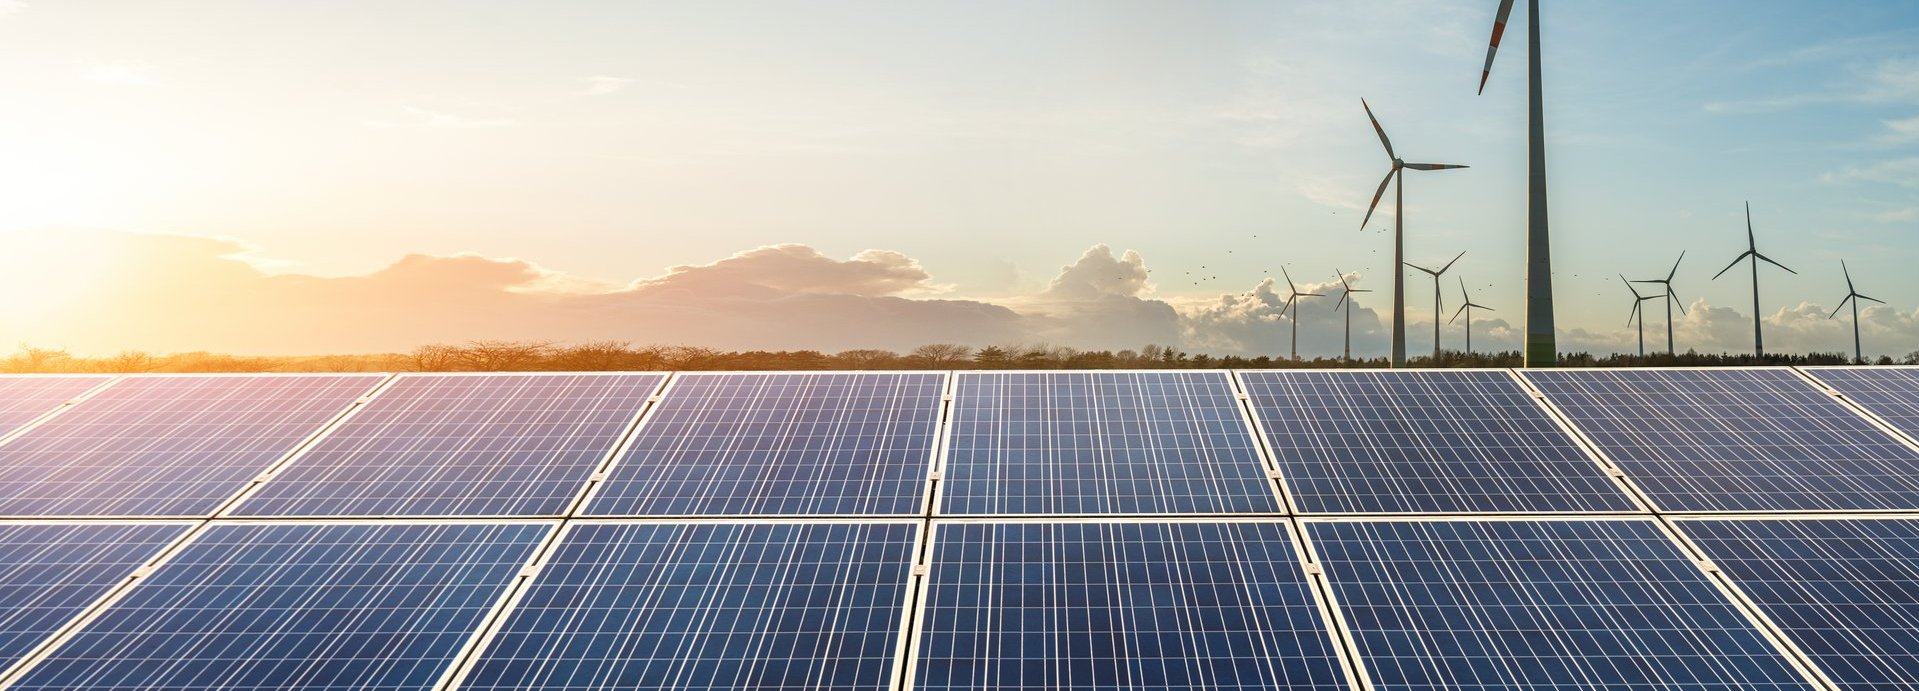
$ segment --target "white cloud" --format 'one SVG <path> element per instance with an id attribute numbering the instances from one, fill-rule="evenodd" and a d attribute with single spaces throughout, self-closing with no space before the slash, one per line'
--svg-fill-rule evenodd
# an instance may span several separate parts
<path id="1" fill-rule="evenodd" d="M 362 121 L 363 126 L 378 128 L 401 128 L 410 127 L 433 128 L 452 128 L 456 129 L 509 127 L 517 125 L 517 121 L 511 118 L 475 118 L 410 106 L 402 108 L 403 118 L 395 120 L 377 119 Z"/>
<path id="2" fill-rule="evenodd" d="M 1919 207 L 1904 207 L 1906 208 L 1893 209 L 1870 214 L 1868 218 L 1877 222 L 1890 223 L 1903 223 L 1919 221 Z"/>
<path id="3" fill-rule="evenodd" d="M 1860 181 L 1890 184 L 1910 188 L 1919 188 L 1919 157 L 1888 160 L 1862 166 L 1853 166 L 1837 171 L 1824 174 L 1822 180 L 1829 183 Z"/>
<path id="4" fill-rule="evenodd" d="M 633 83 L 632 79 L 603 75 L 595 75 L 578 79 L 584 85 L 573 94 L 580 96 L 602 96 L 612 94 L 622 90 Z"/>

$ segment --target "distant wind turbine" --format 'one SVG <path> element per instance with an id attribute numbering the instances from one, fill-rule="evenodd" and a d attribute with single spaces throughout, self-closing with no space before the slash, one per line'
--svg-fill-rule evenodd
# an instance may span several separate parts
<path id="1" fill-rule="evenodd" d="M 1631 283 L 1656 284 L 1664 285 L 1665 291 L 1666 323 L 1668 347 L 1668 356 L 1675 355 L 1674 340 L 1674 323 L 1672 317 L 1672 310 L 1675 305 L 1679 307 L 1681 315 L 1685 314 L 1684 306 L 1677 297 L 1672 284 L 1679 266 L 1686 254 L 1683 250 L 1665 279 L 1636 280 Z"/>
<path id="2" fill-rule="evenodd" d="M 1620 275 L 1619 277 L 1622 282 L 1632 293 L 1635 299 L 1627 323 L 1632 324 L 1637 320 L 1638 334 L 1638 342 L 1639 356 L 1643 358 L 1645 354 L 1644 331 L 1644 312 L 1642 308 L 1643 303 L 1651 300 L 1662 299 L 1666 295 L 1644 295 L 1639 293 L 1632 283 Z"/>
<path id="3" fill-rule="evenodd" d="M 1441 355 L 1440 335 L 1440 323 L 1437 318 L 1443 312 L 1443 308 L 1439 280 L 1444 273 L 1466 253 L 1463 251 L 1439 270 L 1435 270 L 1408 263 L 1405 265 L 1426 273 L 1433 277 L 1435 302 L 1434 321 L 1435 339 L 1434 354 L 1435 362 Z"/>
<path id="4" fill-rule="evenodd" d="M 1556 361 L 1556 345 L 1549 245 L 1548 206 L 1542 98 L 1539 1 L 1528 0 L 1529 34 L 1529 196 L 1526 328 L 1524 358 L 1526 367 L 1552 367 Z M 1513 0 L 1502 0 L 1497 10 L 1479 90 L 1483 92 L 1513 6 Z"/>
<path id="5" fill-rule="evenodd" d="M 1448 164 L 1407 163 L 1397 156 L 1389 139 L 1372 113 L 1368 104 L 1362 98 L 1362 105 L 1392 163 L 1392 167 L 1378 188 L 1367 213 L 1362 220 L 1362 231 L 1375 210 L 1388 184 L 1400 177 L 1399 184 L 1395 186 L 1394 264 L 1394 311 L 1392 323 L 1391 367 L 1405 367 L 1405 310 L 1403 269 L 1397 268 L 1405 265 L 1403 251 L 1403 183 L 1402 170 L 1407 169 L 1430 171 L 1463 168 L 1468 166 Z"/>
<path id="6" fill-rule="evenodd" d="M 1855 363 L 1864 363 L 1861 346 L 1859 314 L 1859 300 L 1865 300 L 1885 305 L 1883 301 L 1858 293 L 1854 287 L 1843 259 L 1842 261 L 1842 271 L 1845 276 L 1848 288 L 1848 295 L 1842 300 L 1829 317 L 1829 319 L 1834 318 L 1840 309 L 1844 308 L 1849 301 L 1852 305 L 1853 321 L 1853 327 L 1855 339 Z"/>
<path id="7" fill-rule="evenodd" d="M 1760 308 L 1758 274 L 1758 263 L 1762 260 L 1796 275 L 1795 271 L 1757 252 L 1751 219 L 1750 204 L 1746 202 L 1746 213 L 1748 229 L 1749 248 L 1724 269 L 1712 278 L 1715 280 L 1740 262 L 1750 258 L 1752 266 L 1754 326 L 1755 338 L 1755 357 L 1764 357 L 1762 323 Z"/>
<path id="8" fill-rule="evenodd" d="M 1464 350 L 1468 356 L 1472 354 L 1471 339 L 1472 309 L 1484 309 L 1490 311 L 1495 311 L 1491 308 L 1473 302 L 1461 276 L 1459 280 L 1464 303 L 1448 323 L 1458 320 L 1463 312 L 1466 319 L 1465 328 L 1466 345 Z"/>
<path id="9" fill-rule="evenodd" d="M 1333 309 L 1339 311 L 1343 305 L 1345 316 L 1345 333 L 1343 357 L 1347 362 L 1351 360 L 1350 334 L 1351 320 L 1351 310 L 1355 300 L 1349 299 L 1351 294 L 1361 292 L 1374 292 L 1369 289 L 1354 289 L 1347 281 L 1343 272 L 1336 270 L 1343 288 L 1343 292 Z"/>
<path id="10" fill-rule="evenodd" d="M 1316 297 L 1324 295 L 1312 293 L 1301 293 L 1291 280 L 1288 272 L 1282 266 L 1282 273 L 1285 277 L 1289 286 L 1290 293 L 1285 305 L 1282 309 L 1281 316 L 1285 315 L 1289 309 L 1292 313 L 1291 356 L 1292 360 L 1298 360 L 1297 345 L 1297 337 L 1300 314 L 1297 306 L 1299 297 Z"/>

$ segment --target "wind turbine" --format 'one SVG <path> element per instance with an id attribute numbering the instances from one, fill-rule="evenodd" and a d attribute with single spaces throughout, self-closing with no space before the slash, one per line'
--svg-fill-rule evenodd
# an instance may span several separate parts
<path id="1" fill-rule="evenodd" d="M 1751 258 L 1753 287 L 1753 312 L 1755 339 L 1755 357 L 1764 357 L 1758 283 L 1758 263 L 1762 260 L 1796 275 L 1795 271 L 1757 252 L 1751 221 L 1750 205 L 1747 201 L 1746 209 L 1749 243 L 1749 248 L 1724 269 L 1713 277 L 1713 281 L 1735 266 L 1741 261 Z"/>
<path id="2" fill-rule="evenodd" d="M 1434 292 L 1435 302 L 1434 323 L 1435 337 L 1434 356 L 1436 362 L 1440 356 L 1441 351 L 1440 342 L 1440 323 L 1436 317 L 1443 312 L 1442 301 L 1439 283 L 1440 277 L 1466 252 L 1462 252 L 1440 269 L 1435 270 L 1408 263 L 1406 265 L 1431 275 L 1434 281 Z"/>
<path id="3" fill-rule="evenodd" d="M 1529 202 L 1525 366 L 1530 367 L 1551 367 L 1557 362 L 1550 260 L 1544 127 L 1543 123 L 1539 0 L 1529 0 Z M 1501 0 L 1495 19 L 1479 89 L 1482 95 L 1513 6 L 1513 0 Z"/>
<path id="4" fill-rule="evenodd" d="M 1674 347 L 1672 309 L 1677 304 L 1682 315 L 1685 313 L 1683 305 L 1677 297 L 1672 285 L 1677 270 L 1685 255 L 1683 250 L 1682 253 L 1676 261 L 1666 279 L 1635 280 L 1631 283 L 1658 284 L 1663 285 L 1665 289 L 1666 305 L 1666 322 L 1668 346 L 1668 356 L 1676 355 Z"/>
<path id="5" fill-rule="evenodd" d="M 1289 309 L 1292 313 L 1291 358 L 1295 361 L 1299 359 L 1297 352 L 1297 336 L 1300 313 L 1297 308 L 1298 299 L 1302 297 L 1316 297 L 1324 295 L 1312 293 L 1300 293 L 1291 280 L 1288 272 L 1282 266 L 1282 272 L 1288 282 L 1290 293 L 1285 305 L 1282 309 L 1281 316 L 1285 315 Z"/>
<path id="6" fill-rule="evenodd" d="M 1470 356 L 1472 352 L 1470 336 L 1471 332 L 1472 316 L 1471 310 L 1476 308 L 1494 311 L 1492 308 L 1474 303 L 1461 277 L 1459 280 L 1464 303 L 1448 323 L 1458 320 L 1462 313 L 1466 318 L 1465 328 L 1466 340 L 1466 354 Z"/>
<path id="7" fill-rule="evenodd" d="M 1394 311 L 1392 323 L 1391 367 L 1405 367 L 1405 308 L 1403 280 L 1403 269 L 1396 268 L 1404 265 L 1403 245 L 1403 178 L 1395 188 L 1394 261 Z M 1362 220 L 1362 230 L 1375 210 L 1388 184 L 1401 175 L 1404 169 L 1427 171 L 1467 168 L 1463 165 L 1445 164 L 1407 163 L 1396 155 L 1389 139 L 1372 113 L 1368 104 L 1362 98 L 1362 105 L 1392 163 L 1392 167 L 1378 188 L 1367 213 Z"/>
<path id="8" fill-rule="evenodd" d="M 1842 261 L 1842 271 L 1845 276 L 1849 293 L 1834 310 L 1829 319 L 1834 318 L 1840 309 L 1850 302 L 1852 306 L 1855 343 L 1855 363 L 1863 363 L 1862 351 L 1860 337 L 1859 308 L 1858 300 L 1866 300 L 1885 305 L 1883 301 L 1858 293 L 1854 287 L 1843 259 Z"/>
<path id="9" fill-rule="evenodd" d="M 1638 325 L 1639 355 L 1642 359 L 1645 355 L 1644 338 L 1644 313 L 1642 309 L 1642 304 L 1647 301 L 1667 297 L 1662 295 L 1642 295 L 1633 287 L 1632 282 L 1619 275 L 1620 279 L 1634 296 L 1635 300 L 1627 324 L 1633 324 L 1636 318 Z"/>
<path id="10" fill-rule="evenodd" d="M 1352 304 L 1356 301 L 1349 299 L 1351 294 L 1359 292 L 1374 292 L 1369 289 L 1355 289 L 1347 282 L 1343 272 L 1336 269 L 1342 286 L 1344 290 L 1339 300 L 1334 307 L 1334 311 L 1339 311 L 1343 305 L 1345 314 L 1345 333 L 1344 360 L 1351 361 L 1350 347 L 1350 320 Z"/>

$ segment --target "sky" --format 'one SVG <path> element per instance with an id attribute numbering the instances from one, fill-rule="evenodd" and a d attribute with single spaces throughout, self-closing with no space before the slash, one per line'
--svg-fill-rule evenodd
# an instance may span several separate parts
<path id="1" fill-rule="evenodd" d="M 1407 259 L 1433 265 L 1465 251 L 1454 271 L 1480 304 L 1474 348 L 1517 348 L 1523 321 L 1526 109 L 1524 32 L 1511 33 L 1483 96 L 1475 93 L 1496 0 L 909 2 L 294 2 L 0 0 L 0 306 L 0 341 L 100 355 L 129 349 L 287 354 L 394 351 L 481 338 L 608 339 L 732 348 L 903 349 L 931 341 L 1120 349 L 1155 343 L 1217 354 L 1284 354 L 1293 323 L 1281 313 L 1288 271 L 1302 291 L 1301 354 L 1340 354 L 1337 271 L 1361 289 L 1353 318 L 1355 354 L 1384 354 L 1391 285 L 1391 194 L 1366 230 L 1359 220 L 1388 162 L 1359 105 L 1365 98 L 1406 160 L 1467 164 L 1469 169 L 1406 176 Z M 1849 350 L 1850 320 L 1825 318 L 1846 294 L 1842 258 L 1861 292 L 1887 301 L 1861 313 L 1868 354 L 1919 350 L 1919 42 L 1919 3 L 1857 2 L 1548 0 L 1543 19 L 1551 217 L 1562 350 L 1632 351 L 1631 296 L 1617 279 L 1661 277 L 1680 254 L 1678 348 L 1717 352 L 1751 348 L 1750 273 L 1711 276 L 1744 249 L 1745 202 L 1762 251 L 1798 272 L 1761 272 L 1769 351 Z M 1432 281 L 1407 273 L 1410 349 L 1432 348 Z M 1647 347 L 1663 347 L 1665 311 L 1652 301 Z M 1458 305 L 1460 284 L 1447 275 L 1444 317 Z M 1463 346 L 1462 324 L 1443 325 L 1446 347 Z"/>

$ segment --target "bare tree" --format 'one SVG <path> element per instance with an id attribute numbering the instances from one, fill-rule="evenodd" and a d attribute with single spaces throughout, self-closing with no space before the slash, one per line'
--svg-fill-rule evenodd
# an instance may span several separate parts
<path id="1" fill-rule="evenodd" d="M 627 341 L 606 340 L 577 344 L 554 349 L 548 363 L 554 369 L 568 371 L 618 371 L 636 369 L 633 365 L 639 360 L 641 354 L 631 349 Z"/>
<path id="2" fill-rule="evenodd" d="M 897 366 L 898 355 L 890 351 L 871 349 L 841 351 L 833 356 L 837 364 L 852 369 L 860 370 L 867 369 L 884 369 Z"/>
<path id="3" fill-rule="evenodd" d="M 151 372 L 159 367 L 159 360 L 149 353 L 131 350 L 122 352 L 113 356 L 99 359 L 95 363 L 97 368 L 103 372 L 120 373 L 142 373 Z"/>
<path id="4" fill-rule="evenodd" d="M 458 347 L 441 344 L 431 344 L 418 347 L 411 353 L 411 366 L 414 371 L 429 372 L 452 371 L 458 359 Z"/>
<path id="5" fill-rule="evenodd" d="M 969 361 L 973 355 L 973 348 L 955 344 L 929 344 L 915 348 L 907 356 L 920 366 L 940 368 L 950 368 Z"/>
<path id="6" fill-rule="evenodd" d="M 525 371 L 534 369 L 552 350 L 552 343 L 545 341 L 475 340 L 456 350 L 456 361 L 463 370 L 490 372 L 509 371 Z"/>
<path id="7" fill-rule="evenodd" d="M 72 355 L 62 349 L 44 349 L 22 344 L 20 349 L 6 359 L 0 368 L 7 372 L 26 373 L 36 373 L 60 371 L 71 366 Z"/>

